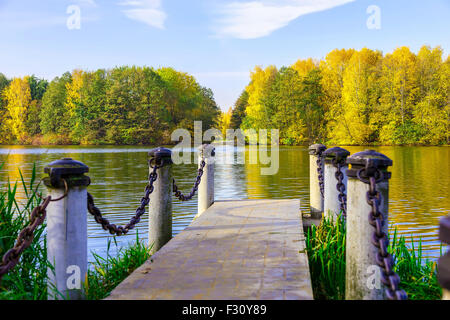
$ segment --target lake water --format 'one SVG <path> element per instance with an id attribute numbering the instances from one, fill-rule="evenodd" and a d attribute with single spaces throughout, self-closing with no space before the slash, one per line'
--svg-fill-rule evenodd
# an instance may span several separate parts
<path id="1" fill-rule="evenodd" d="M 148 176 L 147 153 L 153 147 L 113 147 L 109 146 L 95 147 L 81 147 L 77 146 L 47 147 L 0 146 L 0 162 L 6 162 L 0 172 L 0 184 L 5 184 L 9 179 L 13 181 L 20 180 L 18 169 L 22 171 L 26 181 L 30 179 L 32 168 L 35 162 L 39 178 L 43 176 L 43 168 L 52 161 L 65 157 L 71 157 L 84 163 L 90 167 L 89 175 L 92 182 L 87 190 L 94 196 L 96 205 L 112 223 L 126 225 L 138 206 L 146 185 Z M 400 234 L 408 236 L 412 235 L 417 239 L 422 238 L 425 255 L 434 259 L 439 256 L 438 226 L 440 217 L 450 213 L 450 147 L 374 147 L 373 149 L 385 154 L 393 160 L 392 177 L 390 181 L 389 218 L 390 226 L 396 226 Z M 302 211 L 309 212 L 309 155 L 306 147 L 280 147 L 280 168 L 276 175 L 261 175 L 260 170 L 263 165 L 253 164 L 217 164 L 215 175 L 215 196 L 216 200 L 227 199 L 290 198 L 300 199 Z M 173 203 L 173 233 L 177 234 L 191 222 L 197 211 L 197 202 L 195 197 L 191 201 L 183 203 L 175 199 Z M 104 255 L 111 235 L 105 231 L 88 215 L 88 241 L 89 251 Z M 181 190 L 185 193 L 189 192 L 195 179 L 197 164 L 174 165 L 174 177 Z M 145 214 L 138 226 L 127 235 L 116 238 L 119 247 L 135 240 L 137 231 L 141 239 L 147 239 L 148 218 Z M 346 147 L 352 154 L 367 149 L 367 147 Z M 225 148 L 217 147 L 216 152 L 217 158 L 225 156 Z M 112 244 L 112 251 L 116 250 Z"/>

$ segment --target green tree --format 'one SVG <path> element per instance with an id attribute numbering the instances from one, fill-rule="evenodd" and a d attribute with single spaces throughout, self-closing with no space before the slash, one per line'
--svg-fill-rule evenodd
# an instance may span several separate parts
<path id="1" fill-rule="evenodd" d="M 40 127 L 43 134 L 48 136 L 52 136 L 55 140 L 50 140 L 50 142 L 54 142 L 56 143 L 66 141 L 70 133 L 71 128 L 69 124 L 69 116 L 65 104 L 67 97 L 67 91 L 66 87 L 71 81 L 72 76 L 69 72 L 65 72 L 61 77 L 57 77 L 51 81 L 42 99 L 42 104 L 41 111 L 39 116 L 40 120 Z"/>
<path id="2" fill-rule="evenodd" d="M 322 77 L 320 70 L 316 68 L 310 70 L 302 81 L 301 99 L 303 118 L 306 125 L 306 129 L 308 141 L 309 144 L 316 142 L 324 141 L 325 133 L 324 113 L 323 98 L 323 92 L 321 82 Z"/>
<path id="3" fill-rule="evenodd" d="M 268 95 L 260 101 L 265 105 L 265 110 L 271 110 L 272 118 L 271 128 L 275 128 L 280 130 L 280 139 L 282 144 L 299 144 L 307 141 L 306 125 L 304 121 L 304 111 L 302 101 L 302 77 L 298 72 L 292 68 L 282 67 L 277 74 L 270 88 Z"/>
<path id="4" fill-rule="evenodd" d="M 168 97 L 168 93 L 164 82 L 158 74 L 150 68 L 126 67 L 112 69 L 108 76 L 108 85 L 106 95 L 106 103 L 105 118 L 107 122 L 106 128 L 106 139 L 108 143 L 129 144 L 139 143 L 142 144 L 152 144 L 167 139 L 169 135 L 167 131 L 168 125 L 164 112 Z"/>
<path id="5" fill-rule="evenodd" d="M 48 86 L 48 81 L 44 79 L 39 79 L 34 75 L 33 75 L 28 78 L 29 82 L 31 98 L 33 100 L 42 100 L 44 94 Z"/>
<path id="6" fill-rule="evenodd" d="M 236 101 L 234 107 L 232 111 L 230 123 L 230 128 L 235 129 L 236 129 L 240 128 L 242 121 L 245 117 L 245 111 L 248 104 L 248 98 L 249 96 L 247 91 L 243 90 L 239 97 Z"/>

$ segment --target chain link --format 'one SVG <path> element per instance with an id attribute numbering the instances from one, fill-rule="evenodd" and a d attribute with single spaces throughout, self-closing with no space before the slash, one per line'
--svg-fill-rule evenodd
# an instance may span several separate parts
<path id="1" fill-rule="evenodd" d="M 343 166 L 341 162 L 337 162 L 333 161 L 333 164 L 337 169 L 335 173 L 335 176 L 337 180 L 336 188 L 339 193 L 338 195 L 338 199 L 340 203 L 340 209 L 342 213 L 343 216 L 346 217 L 347 207 L 347 197 L 345 192 L 346 190 L 345 184 L 343 183 L 344 177 L 342 170 L 341 170 Z"/>
<path id="2" fill-rule="evenodd" d="M 200 184 L 203 173 L 203 170 L 206 164 L 203 158 L 200 164 L 200 169 L 199 167 L 198 172 L 197 177 L 193 187 L 188 195 L 184 195 L 181 191 L 179 191 L 178 187 L 176 184 L 175 179 L 173 179 L 173 190 L 175 197 L 182 201 L 188 201 L 192 199 L 198 189 L 199 184 Z"/>
<path id="3" fill-rule="evenodd" d="M 136 210 L 136 214 L 131 218 L 129 223 L 124 226 L 117 226 L 111 223 L 107 219 L 103 217 L 101 212 L 95 205 L 94 200 L 91 194 L 87 192 L 87 204 L 89 213 L 93 215 L 96 222 L 100 224 L 104 230 L 108 231 L 112 234 L 119 236 L 123 235 L 128 233 L 128 231 L 134 228 L 136 224 L 140 222 L 141 217 L 145 212 L 145 207 L 149 204 L 150 200 L 150 195 L 154 189 L 153 183 L 157 180 L 157 169 L 163 165 L 152 165 L 153 170 L 149 175 L 149 182 L 145 188 L 145 193 L 141 200 L 140 206 Z"/>
<path id="4" fill-rule="evenodd" d="M 45 221 L 46 213 L 46 209 L 51 200 L 51 196 L 47 196 L 42 203 L 33 209 L 30 216 L 30 220 L 27 226 L 20 232 L 18 236 L 15 244 L 13 248 L 9 249 L 2 258 L 0 268 L 0 279 L 13 268 L 18 264 L 21 255 L 23 251 L 29 247 L 32 243 L 34 239 L 34 232 L 38 226 L 39 226 Z"/>
<path id="5" fill-rule="evenodd" d="M 386 295 L 389 300 L 406 300 L 407 296 L 406 291 L 399 289 L 400 277 L 393 270 L 394 264 L 394 260 L 392 256 L 388 251 L 388 247 L 389 241 L 386 233 L 381 230 L 385 222 L 379 208 L 382 197 L 381 193 L 377 190 L 376 183 L 383 179 L 383 175 L 380 170 L 372 171 L 365 174 L 368 179 L 369 189 L 366 194 L 366 201 L 372 207 L 368 217 L 370 225 L 374 227 L 375 230 L 372 236 L 372 243 L 378 250 L 376 257 L 376 263 L 381 269 L 381 281 L 386 287 Z M 361 181 L 366 183 L 367 180 L 361 177 L 361 173 L 367 169 L 363 168 L 357 172 L 357 176 Z M 375 177 L 378 173 L 378 179 Z"/>
<path id="6" fill-rule="evenodd" d="M 324 183 L 323 168 L 322 163 L 323 165 L 323 157 L 322 155 L 323 151 L 321 151 L 317 153 L 317 161 L 316 159 L 318 177 L 319 187 L 322 198 L 324 198 Z"/>

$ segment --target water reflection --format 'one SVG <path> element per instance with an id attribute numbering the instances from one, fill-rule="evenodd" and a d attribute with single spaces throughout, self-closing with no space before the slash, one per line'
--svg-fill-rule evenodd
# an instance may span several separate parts
<path id="1" fill-rule="evenodd" d="M 117 224 L 125 224 L 135 212 L 143 195 L 148 176 L 147 153 L 151 147 L 31 147 L 13 146 L 0 148 L 0 162 L 6 162 L 0 172 L 0 184 L 5 184 L 8 180 L 20 182 L 19 167 L 28 182 L 35 162 L 39 177 L 45 165 L 54 160 L 69 156 L 90 166 L 89 175 L 92 181 L 89 191 L 95 198 L 96 204 L 110 221 Z M 450 147 L 378 147 L 374 149 L 385 154 L 393 160 L 392 175 L 390 186 L 390 224 L 397 227 L 400 233 L 408 236 L 422 237 L 426 255 L 436 258 L 439 254 L 439 243 L 437 239 L 437 228 L 440 217 L 450 213 L 450 201 L 447 196 L 450 192 L 449 165 Z M 216 199 L 296 198 L 301 200 L 301 209 L 308 212 L 309 194 L 309 155 L 306 147 L 280 147 L 280 165 L 277 175 L 261 175 L 261 166 L 257 164 L 249 164 L 249 155 L 247 151 L 245 164 L 226 164 L 220 161 L 216 166 L 215 181 L 215 189 Z M 173 231 L 175 235 L 189 224 L 197 211 L 196 196 L 191 202 L 181 202 L 174 199 Z M 111 235 L 101 229 L 89 214 L 88 223 L 89 248 L 103 255 Z M 197 163 L 174 165 L 174 176 L 180 189 L 186 193 L 191 189 L 196 175 Z M 138 231 L 140 238 L 147 239 L 147 215 L 144 215 L 137 227 L 126 236 L 117 238 L 119 246 L 134 240 Z M 224 148 L 218 147 L 216 151 L 217 158 L 226 157 Z M 344 147 L 353 153 L 367 149 L 364 147 Z M 23 191 L 19 189 L 19 199 L 23 197 Z M 193 160 L 198 154 L 192 154 Z"/>

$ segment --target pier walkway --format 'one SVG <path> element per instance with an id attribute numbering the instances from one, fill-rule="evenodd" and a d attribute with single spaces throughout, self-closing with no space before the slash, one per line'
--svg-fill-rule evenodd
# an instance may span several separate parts
<path id="1" fill-rule="evenodd" d="M 229 201 L 217 201 L 197 218 L 184 230 L 173 238 L 147 261 L 120 284 L 107 299 L 131 299 L 144 300 L 148 299 L 205 300 L 234 300 L 263 299 L 308 300 L 313 299 L 299 200 L 231 200 Z"/>

